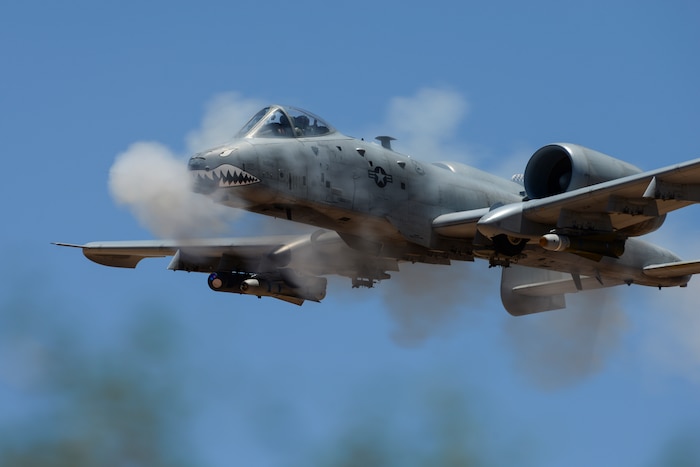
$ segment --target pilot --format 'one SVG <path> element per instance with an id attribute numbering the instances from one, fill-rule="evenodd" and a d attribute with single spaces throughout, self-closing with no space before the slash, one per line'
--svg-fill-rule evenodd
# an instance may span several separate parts
<path id="1" fill-rule="evenodd" d="M 309 118 L 303 115 L 299 116 L 293 117 L 294 123 L 294 130 L 295 136 L 304 136 L 309 125 Z"/>
<path id="2" fill-rule="evenodd" d="M 282 114 L 280 117 L 280 122 L 278 128 L 277 126 L 277 131 L 279 136 L 291 136 L 291 126 L 288 118 L 286 115 Z"/>

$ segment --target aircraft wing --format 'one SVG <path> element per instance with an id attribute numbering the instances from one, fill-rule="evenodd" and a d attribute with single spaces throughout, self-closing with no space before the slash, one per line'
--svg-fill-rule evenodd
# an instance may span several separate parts
<path id="1" fill-rule="evenodd" d="M 334 274 L 352 278 L 355 286 L 371 286 L 375 281 L 390 278 L 386 271 L 398 271 L 396 260 L 366 254 L 350 248 L 336 232 L 320 230 L 310 234 L 300 235 L 239 238 L 91 242 L 83 245 L 64 243 L 55 243 L 60 246 L 81 248 L 87 258 L 99 264 L 114 267 L 135 268 L 143 258 L 172 257 L 168 269 L 210 273 L 209 284 L 213 290 L 271 296 L 300 305 L 306 299 L 320 301 L 325 295 L 326 280 L 317 276 Z"/>
<path id="2" fill-rule="evenodd" d="M 563 210 L 585 213 L 601 213 L 609 215 L 613 230 L 620 230 L 650 218 L 657 217 L 700 201 L 700 159 L 688 162 L 583 188 L 548 198 L 529 201 L 523 211 L 525 218 L 534 223 L 551 225 L 559 222 Z"/>
<path id="3" fill-rule="evenodd" d="M 669 212 L 700 202 L 700 158 L 660 169 L 629 176 L 544 198 L 525 201 L 492 209 L 477 221 L 478 230 L 489 237 L 501 234 L 523 237 L 537 238 L 555 228 L 574 228 L 604 231 L 619 231 L 662 216 Z M 475 218 L 481 210 L 473 210 L 446 214 L 438 217 L 433 222 L 433 229 L 441 235 L 463 237 L 474 232 Z"/>
<path id="4" fill-rule="evenodd" d="M 85 256 L 93 262 L 106 266 L 128 268 L 135 268 L 142 259 L 175 256 L 179 251 L 181 256 L 187 256 L 187 260 L 181 259 L 177 269 L 201 272 L 215 271 L 224 258 L 229 261 L 234 261 L 242 267 L 252 267 L 251 263 L 257 262 L 294 238 L 290 237 L 263 237 L 261 238 L 231 238 L 186 240 L 182 241 L 174 240 L 111 241 L 101 242 L 92 242 L 82 245 L 58 243 L 55 245 L 81 248 Z"/>
<path id="5" fill-rule="evenodd" d="M 473 210 L 443 214 L 434 219 L 432 224 L 434 232 L 447 237 L 472 238 L 478 233 L 493 239 L 499 236 L 536 240 L 553 231 L 581 233 L 582 237 L 579 254 L 600 258 L 595 249 L 586 250 L 600 245 L 586 244 L 586 232 L 602 234 L 603 242 L 642 234 L 655 229 L 669 212 L 700 202 L 700 158 L 668 167 L 633 175 L 589 186 L 552 196 L 494 207 L 486 212 Z M 534 253 L 519 259 L 520 266 L 504 267 L 501 286 L 501 297 L 505 308 L 515 316 L 556 309 L 565 307 L 565 294 L 625 284 L 625 277 L 602 273 L 603 278 L 596 277 L 597 269 L 583 268 L 585 260 L 551 251 L 546 255 Z M 643 274 L 646 278 L 667 279 L 679 278 L 700 273 L 700 261 L 674 261 L 643 265 Z M 557 270 L 587 271 L 588 275 L 569 274 L 537 269 L 541 263 L 552 269 L 556 262 L 562 267 Z"/>

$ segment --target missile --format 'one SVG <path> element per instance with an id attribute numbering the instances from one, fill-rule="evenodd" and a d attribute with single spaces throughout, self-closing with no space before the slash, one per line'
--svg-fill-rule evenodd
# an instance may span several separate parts
<path id="1" fill-rule="evenodd" d="M 618 258 L 624 253 L 624 240 L 615 238 L 610 236 L 590 236 L 572 237 L 556 234 L 547 234 L 539 238 L 539 244 L 544 250 L 559 252 L 568 252 L 582 254 L 589 254 L 600 255 Z"/>
<path id="2" fill-rule="evenodd" d="M 240 286 L 240 288 L 241 292 L 246 293 L 254 293 L 255 289 L 259 289 L 261 284 L 259 280 L 258 279 L 254 279 L 250 278 L 252 279 L 247 279 L 242 282 Z M 270 290 L 266 290 L 267 293 Z"/>
<path id="3" fill-rule="evenodd" d="M 298 304 L 305 300 L 320 301 L 325 297 L 327 282 L 326 278 L 309 276 L 304 278 L 303 284 L 293 285 L 278 277 L 263 277 L 240 273 L 219 272 L 210 274 L 208 284 L 211 289 L 218 292 L 225 292 L 259 296 L 268 296 Z"/>
<path id="4" fill-rule="evenodd" d="M 571 244 L 569 237 L 561 235 L 553 234 L 546 234 L 539 239 L 539 245 L 546 250 L 551 251 L 565 251 L 570 248 Z"/>
<path id="5" fill-rule="evenodd" d="M 295 297 L 307 300 L 320 301 L 325 297 L 327 280 L 323 278 L 307 277 L 304 285 L 293 286 L 282 280 L 267 280 L 257 277 L 243 280 L 240 285 L 240 292 L 244 294 L 263 296 L 280 296 Z"/>

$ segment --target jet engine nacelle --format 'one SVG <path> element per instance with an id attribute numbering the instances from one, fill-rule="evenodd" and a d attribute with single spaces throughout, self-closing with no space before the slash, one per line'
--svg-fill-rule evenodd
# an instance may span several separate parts
<path id="1" fill-rule="evenodd" d="M 543 198 L 631 175 L 643 172 L 638 167 L 591 149 L 569 143 L 557 143 L 545 146 L 536 151 L 530 159 L 526 167 L 524 175 L 524 185 L 528 198 L 535 199 Z M 656 230 L 664 223 L 666 215 L 652 217 L 632 225 L 620 231 L 624 236 L 638 236 L 647 234 Z"/>
<path id="2" fill-rule="evenodd" d="M 641 173 L 642 170 L 626 162 L 614 158 L 604 154 L 578 145 L 567 143 L 558 143 L 545 146 L 536 151 L 530 159 L 524 172 L 524 187 L 529 198 L 534 199 L 543 198 L 635 174 Z"/>

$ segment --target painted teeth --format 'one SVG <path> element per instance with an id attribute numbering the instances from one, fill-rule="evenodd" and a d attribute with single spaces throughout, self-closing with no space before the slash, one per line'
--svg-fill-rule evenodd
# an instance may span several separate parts
<path id="1" fill-rule="evenodd" d="M 212 182 L 218 182 L 218 187 L 225 188 L 250 185 L 261 182 L 258 178 L 243 170 L 235 166 L 228 164 L 223 164 L 212 170 L 195 170 L 190 173 L 196 183 L 197 182 L 208 180 Z"/>

